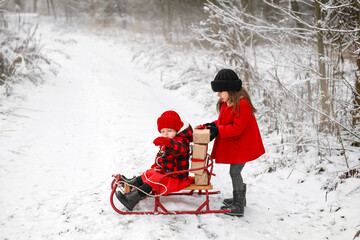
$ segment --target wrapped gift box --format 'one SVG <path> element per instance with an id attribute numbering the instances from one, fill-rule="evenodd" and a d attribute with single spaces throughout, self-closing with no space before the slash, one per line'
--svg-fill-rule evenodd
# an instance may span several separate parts
<path id="1" fill-rule="evenodd" d="M 205 165 L 205 161 L 207 154 L 207 145 L 195 144 L 194 143 L 193 150 L 191 165 L 191 168 L 189 169 L 194 169 L 204 167 Z M 196 174 L 203 174 L 204 170 L 205 169 L 200 169 L 202 170 L 189 171 Z"/>
<path id="2" fill-rule="evenodd" d="M 197 144 L 208 144 L 210 141 L 210 129 L 195 129 L 193 133 L 193 142 Z"/>
<path id="3" fill-rule="evenodd" d="M 200 175 L 196 174 L 195 177 L 195 185 L 208 185 L 208 175 L 207 171 L 204 171 L 203 174 Z"/>
<path id="4" fill-rule="evenodd" d="M 196 142 L 193 146 L 193 149 L 192 158 L 199 159 L 205 159 L 207 155 L 207 145 L 200 144 L 196 144 Z"/>
<path id="5" fill-rule="evenodd" d="M 193 169 L 200 168 L 205 166 L 205 160 L 198 159 L 194 159 L 194 157 L 191 162 L 191 169 Z M 205 169 L 200 169 L 202 170 L 198 170 L 192 171 L 193 170 L 189 171 L 196 174 L 203 174 L 204 170 Z"/>

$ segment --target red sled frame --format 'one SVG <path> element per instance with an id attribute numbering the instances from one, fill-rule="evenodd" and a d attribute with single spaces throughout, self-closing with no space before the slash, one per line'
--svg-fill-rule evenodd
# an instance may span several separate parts
<path id="1" fill-rule="evenodd" d="M 159 180 L 159 184 L 165 177 L 172 174 L 181 173 L 199 170 L 203 170 L 208 172 L 208 185 L 203 186 L 199 185 L 195 185 L 194 183 L 189 186 L 178 192 L 172 193 L 165 195 L 161 196 L 157 194 L 160 192 L 160 184 L 158 186 L 157 192 L 154 190 L 152 194 L 155 200 L 155 205 L 153 211 L 122 211 L 117 208 L 114 203 L 113 199 L 120 180 L 120 174 L 116 175 L 114 180 L 112 181 L 111 186 L 110 202 L 113 209 L 118 213 L 124 215 L 157 215 L 161 214 L 165 215 L 180 214 L 196 214 L 219 213 L 225 213 L 230 211 L 229 209 L 223 210 L 210 210 L 210 204 L 209 195 L 218 194 L 221 192 L 219 191 L 208 191 L 213 189 L 213 188 L 210 182 L 211 176 L 216 174 L 212 174 L 214 161 L 211 158 L 208 153 L 205 162 L 205 166 L 200 168 L 171 172 L 166 174 Z M 194 195 L 196 190 L 198 195 L 205 195 L 205 199 L 203 203 L 195 210 L 183 211 L 171 211 L 167 210 L 165 206 L 160 202 L 160 198 L 173 195 L 185 195 L 189 196 Z"/>

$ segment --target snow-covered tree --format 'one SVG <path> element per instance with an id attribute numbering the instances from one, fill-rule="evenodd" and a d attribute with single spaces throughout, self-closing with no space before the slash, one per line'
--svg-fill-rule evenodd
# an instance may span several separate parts
<path id="1" fill-rule="evenodd" d="M 307 151 L 309 147 L 313 146 L 317 147 L 320 155 L 326 152 L 332 151 L 326 142 L 319 141 L 319 135 L 328 133 L 337 137 L 341 148 L 333 147 L 345 153 L 344 139 L 359 143 L 359 125 L 352 122 L 354 109 L 358 109 L 358 104 L 354 100 L 359 94 L 353 73 L 354 60 L 353 56 L 359 43 L 358 36 L 360 30 L 358 20 L 359 6 L 357 1 L 348 0 L 336 1 L 279 1 L 259 0 L 252 3 L 258 6 L 255 10 L 251 8 L 248 1 L 239 0 L 235 1 L 218 0 L 207 2 L 205 9 L 209 15 L 206 21 L 201 22 L 200 26 L 194 27 L 194 31 L 199 35 L 198 39 L 205 48 L 209 45 L 223 57 L 225 65 L 233 67 L 245 81 L 245 86 L 250 89 L 255 98 L 262 99 L 262 116 L 269 124 L 269 133 L 274 131 L 284 136 L 280 146 L 287 146 L 292 145 L 298 151 Z M 311 134 L 315 128 L 317 134 Z M 282 147 L 283 150 L 290 147 Z"/>

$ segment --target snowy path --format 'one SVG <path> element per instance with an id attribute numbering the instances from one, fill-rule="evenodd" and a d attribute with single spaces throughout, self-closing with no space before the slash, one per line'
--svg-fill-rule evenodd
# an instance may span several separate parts
<path id="1" fill-rule="evenodd" d="M 324 192 L 320 191 L 320 180 L 297 171 L 290 173 L 289 169 L 272 174 L 255 176 L 257 163 L 246 165 L 245 177 L 248 181 L 248 204 L 245 218 L 234 218 L 223 215 L 137 216 L 120 216 L 113 211 L 109 203 L 110 183 L 112 173 L 123 172 L 130 176 L 141 173 L 151 164 L 157 148 L 152 145 L 152 140 L 157 136 L 156 119 L 164 110 L 173 109 L 179 112 L 182 118 L 195 125 L 211 119 L 206 119 L 202 107 L 176 93 L 161 89 L 158 79 L 131 63 L 131 52 L 110 40 L 76 34 L 66 34 L 44 31 L 49 49 L 62 49 L 70 58 L 54 53 L 55 60 L 62 66 L 58 75 L 39 88 L 33 90 L 33 95 L 16 110 L 16 115 L 8 117 L 2 127 L 8 131 L 0 137 L 0 145 L 4 147 L 0 151 L 0 239 L 189 239 L 195 237 L 199 239 L 327 239 L 340 239 L 354 235 L 354 213 L 350 216 L 352 225 L 348 224 L 340 211 L 335 213 L 323 202 Z M 227 166 L 216 166 L 216 182 L 212 183 L 228 195 L 213 197 L 211 205 L 215 208 L 221 206 L 221 199 L 228 196 L 231 190 Z M 187 198 L 168 201 L 168 205 L 186 206 Z M 151 209 L 154 201 L 147 199 L 139 204 L 138 208 Z M 349 209 L 356 201 L 351 199 Z M 342 228 L 351 228 L 348 232 Z"/>
<path id="2" fill-rule="evenodd" d="M 194 105 L 189 101 L 174 96 L 155 85 L 150 85 L 151 79 L 130 63 L 131 54 L 123 49 L 117 49 L 110 41 L 105 42 L 100 39 L 90 39 L 86 37 L 70 38 L 65 37 L 60 42 L 58 38 L 51 39 L 57 48 L 63 44 L 71 58 L 66 60 L 61 54 L 57 59 L 62 65 L 57 78 L 36 91 L 16 114 L 25 116 L 21 118 L 15 117 L 8 127 L 12 134 L 1 139 L 1 146 L 7 146 L 6 158 L 2 160 L 0 168 L 1 172 L 0 181 L 1 209 L 6 211 L 1 218 L 3 236 L 46 236 L 48 231 L 55 234 L 68 231 L 60 226 L 58 222 L 77 219 L 68 216 L 68 212 L 85 210 L 82 217 L 90 219 L 103 211 L 102 207 L 108 208 L 108 192 L 112 174 L 124 168 L 130 173 L 137 174 L 144 160 L 142 156 L 150 156 L 148 164 L 152 161 L 156 148 L 151 144 L 154 137 L 158 135 L 156 128 L 156 118 L 166 109 L 176 109 L 185 120 L 191 111 L 184 112 L 185 106 Z M 29 219 L 19 224 L 19 219 Z M 55 225 L 61 228 L 54 232 Z M 127 170 L 126 162 L 130 162 Z M 137 161 L 135 165 L 132 161 Z M 96 228 L 96 224 L 91 226 Z"/>

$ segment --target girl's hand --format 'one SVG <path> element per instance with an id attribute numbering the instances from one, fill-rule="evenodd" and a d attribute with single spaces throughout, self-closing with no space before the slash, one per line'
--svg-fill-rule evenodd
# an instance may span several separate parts
<path id="1" fill-rule="evenodd" d="M 163 145 L 167 147 L 170 147 L 171 145 L 171 143 L 170 138 L 164 137 L 157 137 L 153 142 L 155 146 L 159 146 Z"/>
<path id="2" fill-rule="evenodd" d="M 217 137 L 219 133 L 218 131 L 218 127 L 214 124 L 215 125 L 211 125 L 207 126 L 207 129 L 210 129 L 210 141 L 211 141 L 216 137 Z"/>
<path id="3" fill-rule="evenodd" d="M 206 127 L 216 127 L 216 124 L 213 122 L 209 123 L 207 123 L 203 124 L 207 126 Z M 211 128 L 207 128 L 209 129 Z"/>

